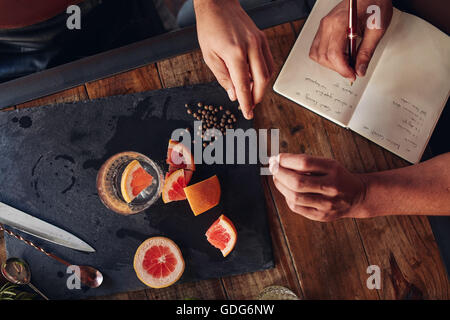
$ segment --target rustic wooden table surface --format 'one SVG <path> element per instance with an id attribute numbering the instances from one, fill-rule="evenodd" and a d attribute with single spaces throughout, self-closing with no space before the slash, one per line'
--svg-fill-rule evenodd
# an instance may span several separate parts
<path id="1" fill-rule="evenodd" d="M 212 280 L 174 285 L 164 289 L 153 289 L 119 294 L 101 298 L 114 299 L 253 299 L 265 286 L 280 285 L 288 287 L 300 297 L 306 299 L 449 299 L 449 281 L 428 221 L 426 217 L 385 217 L 363 220 L 347 219 L 329 223 L 314 222 L 293 213 L 289 209 L 280 193 L 275 189 L 271 179 L 263 178 L 276 266 L 270 270 Z M 260 128 L 280 128 L 280 152 L 304 153 L 336 159 L 353 172 L 370 172 L 405 166 L 406 162 L 365 139 L 318 116 L 269 90 L 255 115 L 255 127 Z M 191 52 L 104 79 L 88 83 L 62 92 L 13 107 L 17 109 L 44 105 L 59 102 L 76 101 L 157 89 L 208 82 L 215 80 L 202 58 L 201 51 Z M 296 21 L 265 30 L 273 54 L 278 73 L 289 52 L 304 21 Z M 369 290 L 365 283 L 369 276 L 366 272 L 368 265 L 378 265 L 381 269 L 381 290 Z M 0 235 L 0 261 L 5 259 L 3 235 Z"/>

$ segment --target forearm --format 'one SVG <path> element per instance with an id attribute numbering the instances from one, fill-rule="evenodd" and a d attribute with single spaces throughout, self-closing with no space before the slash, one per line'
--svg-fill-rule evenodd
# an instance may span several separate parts
<path id="1" fill-rule="evenodd" d="M 226 5 L 233 5 L 237 4 L 240 5 L 239 1 L 237 0 L 193 0 L 194 10 L 196 14 L 202 13 L 204 12 L 208 12 L 208 10 L 213 10 L 217 8 L 219 8 Z"/>
<path id="2" fill-rule="evenodd" d="M 422 163 L 404 168 L 368 174 L 364 174 L 363 177 L 366 182 L 366 192 L 359 211 L 363 216 L 370 217 L 388 215 L 450 215 L 450 153 L 447 153 Z"/>

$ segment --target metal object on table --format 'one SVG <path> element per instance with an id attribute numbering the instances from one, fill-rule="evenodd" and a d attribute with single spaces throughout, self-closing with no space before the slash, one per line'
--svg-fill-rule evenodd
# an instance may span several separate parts
<path id="1" fill-rule="evenodd" d="M 259 300 L 299 300 L 299 299 L 296 294 L 289 289 L 285 287 L 279 286 L 273 285 L 275 286 L 270 286 L 263 289 L 260 293 L 257 298 Z"/>
<path id="2" fill-rule="evenodd" d="M 23 238 L 23 237 L 8 230 L 4 228 L 5 227 L 0 223 L 0 231 L 3 231 L 9 235 L 14 237 L 17 239 L 22 241 L 48 256 L 48 257 L 52 258 L 61 263 L 67 266 L 75 266 L 79 268 L 80 281 L 87 286 L 91 288 L 96 288 L 100 286 L 103 281 L 103 277 L 102 273 L 98 270 L 92 267 L 88 266 L 82 266 L 74 265 L 53 254 L 48 252 L 42 248 L 36 245 L 32 242 Z"/>
<path id="3" fill-rule="evenodd" d="M 17 258 L 9 258 L 6 262 L 1 265 L 1 272 L 5 279 L 14 284 L 23 285 L 27 285 L 34 291 L 46 300 L 49 300 L 44 294 L 31 283 L 31 271 L 28 264 L 24 260 Z"/>
<path id="4" fill-rule="evenodd" d="M 0 224 L 4 224 L 16 229 L 53 243 L 74 249 L 87 252 L 95 252 L 95 249 L 82 240 L 70 233 L 46 222 L 23 212 L 5 204 L 0 202 Z"/>

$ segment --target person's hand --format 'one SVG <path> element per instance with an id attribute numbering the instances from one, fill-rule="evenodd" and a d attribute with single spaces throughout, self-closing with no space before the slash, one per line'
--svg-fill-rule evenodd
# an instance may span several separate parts
<path id="1" fill-rule="evenodd" d="M 353 174 L 348 171 L 334 160 L 309 156 L 302 154 L 291 154 L 285 153 L 270 159 L 270 170 L 273 175 L 274 184 L 284 197 L 290 209 L 294 212 L 302 215 L 312 220 L 321 221 L 332 221 L 339 218 L 348 217 L 367 217 L 367 213 L 363 210 L 361 205 L 364 199 L 366 191 L 366 185 L 363 175 Z"/>
<path id="2" fill-rule="evenodd" d="M 356 81 L 356 75 L 363 77 L 366 73 L 370 61 L 378 43 L 383 36 L 390 23 L 392 17 L 393 9 L 391 0 L 357 0 L 358 22 L 358 35 L 363 37 L 358 49 L 355 66 L 355 70 L 348 64 L 348 55 L 346 52 L 348 40 L 347 36 L 348 28 L 348 1 L 345 0 L 340 3 L 326 16 L 321 21 L 319 28 L 311 46 L 309 54 L 310 58 L 322 65 L 335 71 L 351 81 Z M 380 7 L 380 29 L 371 29 L 367 28 L 367 19 L 370 15 L 366 13 L 367 7 L 371 5 L 376 5 Z"/>
<path id="3" fill-rule="evenodd" d="M 262 99 L 273 72 L 273 59 L 264 33 L 260 31 L 242 8 L 237 0 L 194 0 L 194 4 L 196 15 L 198 39 L 204 60 L 215 76 L 222 87 L 227 91 L 229 98 L 233 101 L 238 100 L 242 111 L 245 118 L 249 119 L 253 118 L 253 109 Z"/>

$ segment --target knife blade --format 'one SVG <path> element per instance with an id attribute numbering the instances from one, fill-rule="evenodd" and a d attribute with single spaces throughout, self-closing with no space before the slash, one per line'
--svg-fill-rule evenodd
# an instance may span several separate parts
<path id="1" fill-rule="evenodd" d="M 0 202 L 0 223 L 4 224 L 39 238 L 62 246 L 86 252 L 95 252 L 95 249 L 85 242 L 74 235 L 62 229 L 37 218 L 12 207 Z"/>

